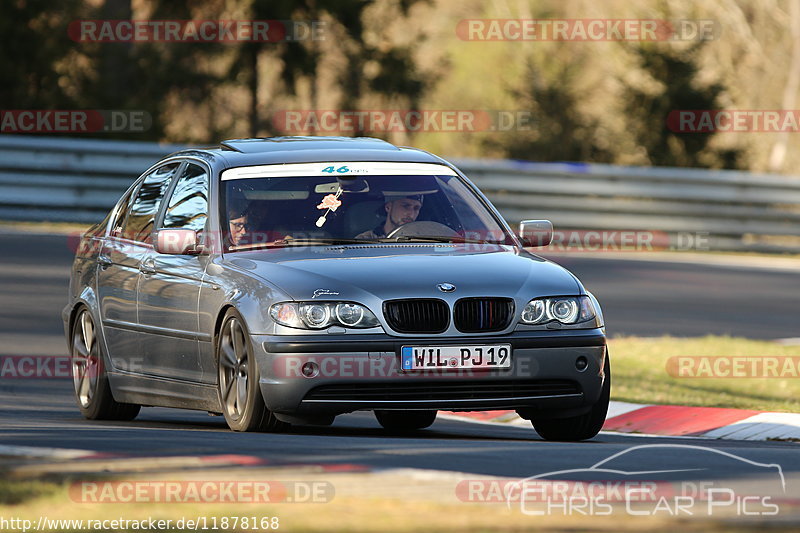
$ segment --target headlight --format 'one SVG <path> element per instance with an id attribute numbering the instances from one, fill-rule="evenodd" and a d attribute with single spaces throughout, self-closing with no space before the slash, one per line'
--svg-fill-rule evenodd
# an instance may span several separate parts
<path id="1" fill-rule="evenodd" d="M 365 308 L 359 305 L 350 303 L 342 303 L 335 306 L 335 313 L 336 317 L 340 323 L 346 326 L 351 327 L 357 326 L 363 319 L 365 314 Z"/>
<path id="2" fill-rule="evenodd" d="M 573 324 L 587 321 L 595 318 L 596 314 L 592 301 L 587 295 L 578 297 L 565 297 L 534 299 L 529 302 L 523 310 L 520 318 L 522 323 L 535 325 L 556 321 L 565 324 Z"/>
<path id="3" fill-rule="evenodd" d="M 331 320 L 331 314 L 330 309 L 327 305 L 321 304 L 300 304 L 300 317 L 309 327 L 316 328 L 323 328 L 329 325 Z"/>
<path id="4" fill-rule="evenodd" d="M 378 326 L 379 322 L 373 313 L 363 306 L 355 303 L 343 302 L 286 302 L 273 305 L 270 309 L 270 316 L 278 323 L 290 327 L 304 329 L 321 329 L 338 325 L 350 328 L 368 328 Z"/>
<path id="5" fill-rule="evenodd" d="M 527 304 L 523 310 L 522 315 L 522 321 L 526 323 L 535 324 L 541 322 L 545 315 L 546 305 L 544 300 L 533 300 Z"/>
<path id="6" fill-rule="evenodd" d="M 551 317 L 563 323 L 574 323 L 578 313 L 578 303 L 573 299 L 560 299 L 556 300 L 549 300 L 548 304 L 549 314 Z"/>

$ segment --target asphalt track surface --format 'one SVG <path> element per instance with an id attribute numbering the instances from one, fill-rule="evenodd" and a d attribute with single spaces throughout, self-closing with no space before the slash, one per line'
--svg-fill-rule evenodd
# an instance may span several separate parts
<path id="1" fill-rule="evenodd" d="M 431 428 L 408 435 L 388 435 L 367 412 L 340 416 L 332 427 L 296 427 L 284 434 L 235 433 L 228 430 L 221 417 L 211 417 L 204 413 L 145 407 L 136 420 L 129 422 L 98 422 L 81 419 L 73 403 L 69 380 L 50 380 L 4 380 L 0 394 L 0 446 L 32 446 L 93 450 L 109 457 L 105 461 L 122 458 L 148 462 L 156 456 L 163 465 L 176 460 L 169 457 L 239 456 L 258 468 L 295 468 L 299 465 L 322 465 L 336 471 L 356 469 L 370 471 L 422 469 L 430 475 L 456 475 L 460 480 L 519 479 L 545 475 L 544 479 L 598 482 L 613 494 L 615 483 L 657 486 L 666 496 L 692 492 L 698 487 L 720 491 L 719 502 L 738 502 L 751 497 L 747 510 L 754 513 L 778 513 L 773 516 L 744 516 L 736 513 L 735 503 L 714 509 L 711 513 L 733 513 L 735 522 L 746 519 L 783 526 L 800 523 L 798 499 L 800 492 L 800 462 L 796 443 L 774 442 L 745 442 L 646 437 L 602 433 L 591 441 L 580 443 L 544 442 L 529 428 L 481 424 L 439 418 Z M 323 470 L 316 479 L 338 483 L 336 476 Z M 701 518 L 707 503 L 692 503 L 695 515 Z M 605 460 L 604 470 L 599 472 L 589 468 Z M 246 477 L 248 465 L 236 470 Z M 572 471 L 564 474 L 547 474 L 566 470 Z"/>
<path id="2" fill-rule="evenodd" d="M 800 336 L 797 311 L 800 307 L 800 272 L 778 270 L 651 261 L 614 260 L 591 257 L 587 254 L 554 259 L 577 275 L 588 289 L 597 296 L 603 308 L 609 335 L 674 336 L 730 335 L 758 339 L 794 338 Z M 66 236 L 0 232 L 0 352 L 8 354 L 61 354 L 65 348 L 60 312 L 66 301 L 69 271 L 73 255 Z"/>
<path id="3" fill-rule="evenodd" d="M 285 434 L 239 434 L 228 431 L 222 418 L 197 412 L 145 407 L 135 422 L 96 422 L 83 420 L 75 407 L 69 379 L 55 379 L 0 379 L 0 445 L 81 449 L 131 456 L 154 456 L 240 454 L 257 457 L 274 465 L 303 463 L 354 464 L 375 468 L 418 468 L 520 478 L 558 470 L 586 468 L 617 453 L 627 452 L 613 461 L 616 468 L 625 472 L 675 471 L 656 475 L 676 481 L 711 479 L 723 484 L 744 484 L 747 491 L 793 498 L 800 494 L 800 455 L 794 442 L 743 442 L 663 438 L 604 433 L 587 443 L 554 443 L 541 441 L 532 429 L 440 419 L 429 429 L 405 436 L 385 434 L 369 412 L 342 416 L 330 427 L 297 427 Z M 729 333 L 758 338 L 797 337 L 793 328 L 797 306 L 796 275 L 792 273 L 644 262 L 601 260 L 579 257 L 560 261 L 581 277 L 605 306 L 607 323 L 612 332 L 643 335 Z M 71 254 L 65 237 L 2 233 L 0 243 L 0 355 L 65 355 L 60 312 L 65 300 Z M 785 492 L 774 467 L 778 465 L 785 478 Z M 660 448 L 637 448 L 643 444 Z"/>

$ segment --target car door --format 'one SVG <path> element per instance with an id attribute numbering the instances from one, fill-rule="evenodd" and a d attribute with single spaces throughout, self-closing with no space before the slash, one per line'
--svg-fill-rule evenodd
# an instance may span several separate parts
<path id="1" fill-rule="evenodd" d="M 210 334 L 200 332 L 198 324 L 198 299 L 203 276 L 208 260 L 207 255 L 176 255 L 162 254 L 151 248 L 144 256 L 138 286 L 138 313 L 142 336 L 142 346 L 145 370 L 148 374 L 197 382 L 204 381 L 203 376 L 213 381 L 214 369 L 204 369 L 199 357 L 199 342 L 210 342 Z M 175 179 L 159 219 L 159 229 L 174 229 L 181 228 L 204 231 L 208 217 L 209 170 L 203 163 L 188 162 Z"/>
<path id="2" fill-rule="evenodd" d="M 109 236 L 105 241 L 98 258 L 99 267 L 97 271 L 97 293 L 104 335 L 111 365 L 119 370 L 138 372 L 142 366 L 142 352 L 139 345 L 140 339 L 137 306 L 137 291 L 141 262 L 152 247 L 147 237 L 152 230 L 153 219 L 158 210 L 161 198 L 180 163 L 172 162 L 158 167 L 144 176 L 129 198 L 124 199 L 125 211 L 121 210 Z"/>

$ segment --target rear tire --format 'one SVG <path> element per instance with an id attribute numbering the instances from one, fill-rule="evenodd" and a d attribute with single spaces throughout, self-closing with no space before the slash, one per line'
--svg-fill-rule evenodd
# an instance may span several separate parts
<path id="1" fill-rule="evenodd" d="M 412 431 L 426 428 L 432 425 L 437 417 L 437 410 L 413 411 L 399 411 L 377 410 L 374 412 L 377 420 L 383 428 L 393 431 Z"/>
<path id="2" fill-rule="evenodd" d="M 79 311 L 72 328 L 71 359 L 71 365 L 75 397 L 79 408 L 84 417 L 91 420 L 133 420 L 138 415 L 141 405 L 118 402 L 113 398 L 105 369 L 105 361 L 97 334 L 97 329 L 88 308 L 82 307 Z"/>
<path id="3" fill-rule="evenodd" d="M 284 430 L 290 425 L 277 419 L 265 406 L 259 385 L 259 373 L 249 335 L 244 321 L 236 311 L 229 310 L 223 320 L 216 344 L 216 357 L 218 369 L 218 394 L 222 412 L 230 429 L 234 431 L 253 431 L 276 432 Z"/>
<path id="4" fill-rule="evenodd" d="M 604 370 L 605 378 L 599 400 L 588 413 L 573 417 L 558 419 L 537 421 L 533 419 L 532 424 L 537 433 L 544 439 L 550 441 L 578 441 L 590 439 L 596 436 L 602 428 L 605 421 L 610 399 L 611 375 L 609 357 L 606 351 Z"/>

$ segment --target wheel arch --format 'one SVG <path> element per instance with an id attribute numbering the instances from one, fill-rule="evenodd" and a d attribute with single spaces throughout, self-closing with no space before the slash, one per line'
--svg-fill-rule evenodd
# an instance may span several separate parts
<path id="1" fill-rule="evenodd" d="M 102 326 L 102 322 L 95 310 L 97 307 L 97 299 L 94 291 L 87 287 L 81 293 L 72 304 L 69 315 L 67 332 L 69 345 L 71 346 L 72 339 L 71 338 L 76 319 L 81 309 L 86 308 L 91 315 L 95 322 L 97 329 L 101 333 L 100 337 L 105 341 Z"/>
<path id="2" fill-rule="evenodd" d="M 70 338 L 74 329 L 76 320 L 80 310 L 83 308 L 88 308 L 88 306 L 85 302 L 81 301 L 76 301 L 73 305 L 70 312 L 68 323 L 68 342 L 71 348 L 72 339 Z"/>
<path id="3" fill-rule="evenodd" d="M 237 308 L 231 303 L 226 303 L 221 307 L 216 316 L 215 321 L 213 335 L 212 339 L 214 346 L 215 360 L 217 355 L 216 352 L 216 348 L 218 337 L 220 333 L 223 321 L 228 312 L 232 309 L 241 315 Z"/>

